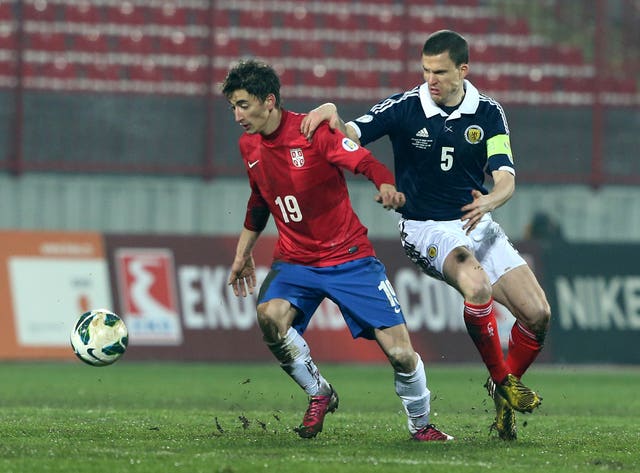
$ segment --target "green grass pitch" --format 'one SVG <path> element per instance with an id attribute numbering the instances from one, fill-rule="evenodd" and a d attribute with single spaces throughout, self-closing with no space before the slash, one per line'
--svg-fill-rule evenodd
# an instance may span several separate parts
<path id="1" fill-rule="evenodd" d="M 320 369 L 340 394 L 340 409 L 326 418 L 324 431 L 314 440 L 299 439 L 294 432 L 306 407 L 306 395 L 274 364 L 232 364 L 136 363 L 123 360 L 109 367 L 95 368 L 79 363 L 0 363 L 0 473 L 78 472 L 146 472 L 231 473 L 252 472 L 303 473 L 326 472 L 434 472 L 640 472 L 640 369 L 636 367 L 599 368 L 535 366 L 524 380 L 545 397 L 541 408 L 533 414 L 518 416 L 519 440 L 508 444 L 488 435 L 494 407 L 482 387 L 487 375 L 480 365 L 426 365 L 432 396 L 432 421 L 456 438 L 455 442 L 426 444 L 409 440 L 401 404 L 394 392 L 392 372 L 388 366 L 321 364 Z"/>

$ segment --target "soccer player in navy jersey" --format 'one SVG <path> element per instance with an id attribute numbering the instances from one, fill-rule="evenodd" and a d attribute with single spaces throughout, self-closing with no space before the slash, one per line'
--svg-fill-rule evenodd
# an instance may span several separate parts
<path id="1" fill-rule="evenodd" d="M 252 250 L 270 215 L 274 218 L 278 233 L 271 270 L 261 286 L 257 301 L 257 319 L 267 345 L 285 371 L 309 396 L 309 405 L 297 432 L 302 438 L 312 438 L 322 431 L 325 415 L 338 407 L 338 395 L 331 385 L 320 373 L 302 336 L 316 308 L 326 297 L 337 304 L 353 337 L 376 340 L 394 369 L 395 388 L 407 414 L 409 430 L 413 439 L 427 441 L 453 439 L 429 423 L 430 396 L 423 362 L 412 346 L 402 311 L 382 264 L 376 257 L 365 228 L 352 209 L 342 168 L 365 175 L 379 190 L 376 199 L 387 209 L 398 208 L 405 203 L 404 195 L 396 190 L 393 174 L 366 150 L 326 125 L 318 128 L 311 143 L 299 132 L 303 115 L 281 108 L 279 78 L 273 68 L 261 62 L 248 59 L 231 68 L 221 89 L 229 102 L 236 122 L 245 130 L 239 141 L 240 151 L 248 174 L 251 190 L 246 215 L 228 280 L 237 297 L 252 293 L 257 283 Z"/>
<path id="2" fill-rule="evenodd" d="M 492 221 L 491 212 L 509 200 L 515 189 L 515 170 L 505 113 L 498 102 L 480 92 L 466 79 L 469 69 L 469 48 L 466 40 L 456 32 L 443 29 L 429 36 L 422 49 L 423 83 L 408 91 L 394 95 L 373 106 L 367 114 L 345 124 L 340 118 L 333 103 L 324 104 L 310 112 L 302 123 L 301 132 L 310 138 L 317 126 L 326 120 L 357 143 L 365 145 L 387 134 L 392 145 L 398 190 L 406 195 L 407 202 L 399 211 L 401 215 L 399 226 L 402 244 L 408 257 L 427 275 L 443 280 L 461 293 L 464 299 L 464 320 L 469 333 L 490 373 L 486 386 L 495 403 L 496 419 L 492 426 L 503 440 L 515 440 L 517 436 L 515 411 L 530 412 L 540 404 L 542 398 L 519 381 L 542 349 L 550 318 L 550 308 L 543 290 L 525 261 L 512 246 L 498 223 Z M 507 357 L 503 355 L 493 307 L 494 299 L 506 306 L 517 319 L 510 333 Z M 493 185 L 490 191 L 485 187 L 485 173 L 493 177 Z"/>

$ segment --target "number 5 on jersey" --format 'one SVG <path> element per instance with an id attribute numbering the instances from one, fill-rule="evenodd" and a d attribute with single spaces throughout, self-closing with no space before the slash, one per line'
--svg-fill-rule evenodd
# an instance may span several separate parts
<path id="1" fill-rule="evenodd" d="M 453 157 L 454 147 L 441 147 L 441 169 L 444 171 L 448 171 L 452 168 L 453 164 Z"/>

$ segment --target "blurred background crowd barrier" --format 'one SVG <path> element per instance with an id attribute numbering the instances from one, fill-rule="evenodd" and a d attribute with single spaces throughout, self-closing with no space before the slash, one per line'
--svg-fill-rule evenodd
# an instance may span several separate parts
<path id="1" fill-rule="evenodd" d="M 640 50 L 640 2 L 636 0 L 546 0 L 538 3 L 521 0 L 344 1 L 183 0 L 0 0 L 0 199 L 13 205 L 0 206 L 0 227 L 200 233 L 234 233 L 239 226 L 247 191 L 233 179 L 245 176 L 235 144 L 241 130 L 234 123 L 218 87 L 230 65 L 242 57 L 259 57 L 273 64 L 282 76 L 284 107 L 303 112 L 328 99 L 337 103 L 345 119 L 359 116 L 378 100 L 421 83 L 420 49 L 428 33 L 447 27 L 463 33 L 471 43 L 471 82 L 501 101 L 509 119 L 520 187 L 511 203 L 498 213 L 510 236 L 522 239 L 535 212 L 544 211 L 560 221 L 567 238 L 577 241 L 639 241 L 640 214 L 627 212 L 640 198 L 636 185 L 640 182 Z M 358 209 L 373 233 L 386 237 L 396 232 L 386 219 L 379 219 L 356 178 L 353 185 L 354 200 L 367 203 Z M 378 158 L 392 166 L 389 142 L 383 140 L 370 146 Z"/>
<path id="2" fill-rule="evenodd" d="M 347 118 L 391 94 L 421 83 L 420 49 L 429 32 L 446 28 L 459 31 L 471 42 L 471 81 L 505 105 L 513 128 L 520 182 L 586 183 L 594 186 L 640 182 L 640 160 L 629 156 L 637 152 L 640 60 L 640 8 L 638 0 L 543 1 L 505 0 L 399 1 L 390 0 L 348 1 L 186 0 L 1 0 L 0 9 L 0 167 L 15 174 L 32 171 L 115 172 L 194 175 L 205 177 L 243 175 L 228 129 L 232 126 L 218 88 L 230 64 L 242 57 L 256 56 L 271 62 L 282 75 L 285 104 L 304 109 L 327 100 L 338 102 Z"/>

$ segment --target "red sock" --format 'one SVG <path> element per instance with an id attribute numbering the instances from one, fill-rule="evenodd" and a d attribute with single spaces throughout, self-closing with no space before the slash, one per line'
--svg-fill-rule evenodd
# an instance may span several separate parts
<path id="1" fill-rule="evenodd" d="M 493 298 L 487 304 L 477 305 L 464 301 L 464 319 L 468 332 L 477 348 L 494 381 L 499 383 L 506 377 L 509 372 L 503 356 L 493 305 Z"/>
<path id="2" fill-rule="evenodd" d="M 515 322 L 511 330 L 506 364 L 510 369 L 512 374 L 520 378 L 534 361 L 542 349 L 542 345 L 537 339 L 535 334 L 523 326 L 520 322 Z"/>

